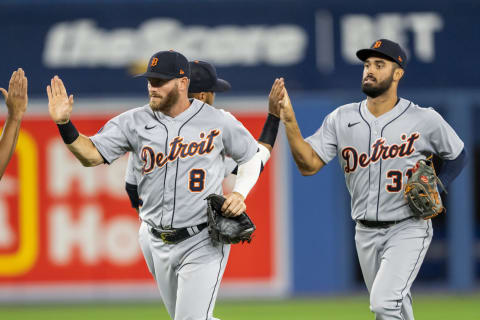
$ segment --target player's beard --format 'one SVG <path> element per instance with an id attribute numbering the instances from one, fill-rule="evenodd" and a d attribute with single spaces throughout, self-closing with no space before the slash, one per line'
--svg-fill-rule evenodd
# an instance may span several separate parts
<path id="1" fill-rule="evenodd" d="M 372 98 L 376 98 L 384 93 L 388 90 L 389 90 L 392 84 L 393 80 L 393 71 L 392 74 L 387 78 L 381 82 L 378 83 L 374 82 L 365 83 L 363 78 L 362 81 L 362 90 L 367 96 Z"/>
<path id="2" fill-rule="evenodd" d="M 157 102 L 151 99 L 150 100 L 150 106 L 153 111 L 159 111 L 165 113 L 169 111 L 177 102 L 179 98 L 178 84 L 175 84 L 175 86 L 161 101 Z M 150 97 L 152 97 L 151 94 Z"/>

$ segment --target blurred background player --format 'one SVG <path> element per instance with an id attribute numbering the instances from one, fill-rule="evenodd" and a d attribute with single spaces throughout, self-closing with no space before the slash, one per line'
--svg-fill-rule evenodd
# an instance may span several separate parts
<path id="1" fill-rule="evenodd" d="M 191 70 L 191 76 L 188 91 L 188 95 L 189 99 L 196 99 L 213 106 L 215 98 L 216 92 L 225 92 L 231 89 L 231 84 L 227 81 L 218 77 L 215 66 L 205 61 L 196 60 L 189 62 Z M 273 97 L 278 93 L 273 94 L 274 90 L 282 90 L 278 84 L 272 87 L 272 92 L 269 97 L 269 112 L 261 137 L 258 141 L 259 145 L 259 151 L 262 155 L 263 165 L 265 165 L 269 158 L 277 135 L 279 123 L 279 118 L 273 115 L 270 111 L 275 109 Z M 133 155 L 129 154 L 125 180 L 126 180 L 125 188 L 129 197 L 132 207 L 138 212 L 142 202 L 138 195 L 138 182 L 141 176 L 142 163 L 135 163 Z M 236 176 L 238 171 L 238 165 L 230 156 L 225 156 L 224 160 L 225 170 L 225 178 L 232 176 Z M 233 186 L 233 179 L 228 178 L 228 185 Z"/>
<path id="2" fill-rule="evenodd" d="M 0 140 L 0 180 L 3 175 L 10 160 L 14 152 L 17 142 L 23 116 L 26 111 L 28 102 L 28 96 L 27 92 L 28 86 L 28 81 L 22 68 L 20 68 L 14 71 L 10 79 L 8 91 L 1 87 L 0 90 L 6 102 L 8 112 Z"/>

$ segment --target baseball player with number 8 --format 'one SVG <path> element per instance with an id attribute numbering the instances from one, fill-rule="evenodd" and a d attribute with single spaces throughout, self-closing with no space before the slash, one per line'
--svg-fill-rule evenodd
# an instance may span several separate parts
<path id="1" fill-rule="evenodd" d="M 213 241 L 207 231 L 207 196 L 211 194 L 221 194 L 225 169 L 224 158 L 229 155 L 239 166 L 233 193 L 228 194 L 221 210 L 225 216 L 240 216 L 246 209 L 245 198 L 256 182 L 262 167 L 270 155 L 267 149 L 259 149 L 257 142 L 241 123 L 229 113 L 187 96 L 190 79 L 190 67 L 186 57 L 174 51 L 161 51 L 151 56 L 146 72 L 140 76 L 148 79 L 149 104 L 125 112 L 111 119 L 96 135 L 89 137 L 80 134 L 70 120 L 74 96 L 69 96 L 60 78 L 55 75 L 47 89 L 50 114 L 69 150 L 86 166 L 94 166 L 112 162 L 129 151 L 137 162 L 142 163 L 141 176 L 138 182 L 138 195 L 141 199 L 139 240 L 149 270 L 156 280 L 162 299 L 171 318 L 176 320 L 213 319 L 213 310 L 221 280 L 228 260 L 231 245 Z M 266 142 L 273 145 L 268 139 L 274 138 L 279 120 L 274 124 Z"/>
<path id="2" fill-rule="evenodd" d="M 277 97 L 281 102 L 278 114 L 284 124 L 292 153 L 299 170 L 304 175 L 314 175 L 337 155 L 339 160 L 351 198 L 351 215 L 356 224 L 356 248 L 365 283 L 370 294 L 370 307 L 377 320 L 409 320 L 414 319 L 410 289 L 424 259 L 433 235 L 431 219 L 420 211 L 424 205 L 431 208 L 441 208 L 436 185 L 436 178 L 433 170 L 423 168 L 427 158 L 433 154 L 444 160 L 438 177 L 446 187 L 464 168 L 466 156 L 463 142 L 445 120 L 433 108 L 424 108 L 397 96 L 397 87 L 404 74 L 407 60 L 404 50 L 395 42 L 385 39 L 379 39 L 370 48 L 357 51 L 357 56 L 363 63 L 362 91 L 367 95 L 366 100 L 341 106 L 328 115 L 316 133 L 305 139 L 301 135 L 287 91 L 283 90 Z M 415 170 L 424 170 L 425 174 L 419 177 L 420 184 L 426 184 L 426 188 L 412 195 L 411 188 L 405 189 L 406 182 Z M 440 213 L 437 209 L 432 211 L 434 215 Z M 433 196 L 424 191 L 429 189 Z M 429 204 L 427 200 L 431 198 L 433 203 Z"/>

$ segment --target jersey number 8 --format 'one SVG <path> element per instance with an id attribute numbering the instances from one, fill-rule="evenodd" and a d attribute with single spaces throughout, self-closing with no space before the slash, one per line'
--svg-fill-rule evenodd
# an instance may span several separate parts
<path id="1" fill-rule="evenodd" d="M 192 192 L 199 192 L 203 191 L 205 183 L 205 179 L 206 175 L 205 170 L 201 169 L 191 169 L 189 173 L 189 190 Z"/>

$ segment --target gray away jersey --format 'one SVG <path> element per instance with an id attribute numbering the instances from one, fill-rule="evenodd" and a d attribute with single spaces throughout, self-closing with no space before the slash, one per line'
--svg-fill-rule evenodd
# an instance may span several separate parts
<path id="1" fill-rule="evenodd" d="M 340 165 L 344 172 L 347 187 L 351 196 L 351 212 L 353 220 L 389 221 L 402 219 L 413 215 L 403 195 L 404 185 L 408 178 L 409 171 L 419 159 L 424 159 L 432 153 L 446 160 L 454 160 L 463 149 L 463 142 L 447 122 L 433 109 L 420 107 L 405 99 L 401 99 L 393 109 L 377 118 L 370 113 L 364 101 L 341 106 L 328 115 L 316 133 L 305 139 L 326 164 L 338 155 Z"/>
<path id="2" fill-rule="evenodd" d="M 159 112 L 153 112 L 148 105 L 125 112 L 107 122 L 101 131 L 90 138 L 105 160 L 110 163 L 129 151 L 135 156 L 134 162 L 141 164 L 140 173 L 137 183 L 139 196 L 143 202 L 140 212 L 140 218 L 151 225 L 163 228 L 179 228 L 197 225 L 207 221 L 205 197 L 211 193 L 221 193 L 224 174 L 224 157 L 229 156 L 239 164 L 243 164 L 252 158 L 257 150 L 257 142 L 241 123 L 229 113 L 194 99 L 190 107 L 174 119 Z"/>

